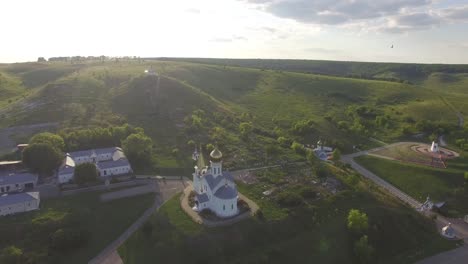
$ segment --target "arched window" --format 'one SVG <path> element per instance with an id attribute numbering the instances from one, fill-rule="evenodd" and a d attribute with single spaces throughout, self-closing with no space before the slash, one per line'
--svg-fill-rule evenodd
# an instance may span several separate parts
<path id="1" fill-rule="evenodd" d="M 233 211 L 233 205 L 232 203 L 231 208 Z"/>
<path id="2" fill-rule="evenodd" d="M 225 205 L 223 205 L 223 210 L 225 210 Z"/>

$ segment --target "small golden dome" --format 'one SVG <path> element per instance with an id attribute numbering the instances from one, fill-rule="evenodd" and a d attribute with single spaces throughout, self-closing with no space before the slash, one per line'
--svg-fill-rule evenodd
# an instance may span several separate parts
<path id="1" fill-rule="evenodd" d="M 210 157 L 213 159 L 220 160 L 222 157 L 222 153 L 216 148 L 210 153 Z"/>

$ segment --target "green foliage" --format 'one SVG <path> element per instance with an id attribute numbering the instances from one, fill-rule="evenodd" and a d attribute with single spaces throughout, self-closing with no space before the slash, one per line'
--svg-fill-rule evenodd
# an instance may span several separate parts
<path id="1" fill-rule="evenodd" d="M 305 149 L 303 145 L 295 141 L 291 144 L 291 149 L 295 151 L 298 154 L 302 155 L 306 154 L 306 153 Z"/>
<path id="2" fill-rule="evenodd" d="M 131 163 L 134 168 L 140 168 L 151 163 L 153 144 L 152 140 L 147 136 L 141 133 L 136 134 L 132 134 L 127 137 L 123 142 L 122 140 L 122 146 L 125 153 L 127 157 Z"/>
<path id="3" fill-rule="evenodd" d="M 327 177 L 329 175 L 329 171 L 327 167 L 324 165 L 320 163 L 321 164 L 317 164 L 314 168 L 314 172 L 316 176 L 322 179 Z"/>
<path id="4" fill-rule="evenodd" d="M 374 248 L 369 244 L 367 235 L 363 235 L 361 238 L 354 243 L 354 252 L 356 256 L 360 263 L 366 264 L 367 263 L 372 263 L 373 256 L 374 252 Z"/>
<path id="5" fill-rule="evenodd" d="M 63 159 L 63 154 L 58 150 L 51 145 L 46 143 L 39 143 L 35 144 L 32 144 L 25 148 L 22 155 L 23 163 L 34 172 L 45 174 L 49 174 L 60 165 Z"/>
<path id="6" fill-rule="evenodd" d="M 18 264 L 23 263 L 23 252 L 21 249 L 14 246 L 8 246 L 10 247 L 6 247 L 1 251 L 0 256 L 0 263 L 5 264 Z"/>
<path id="7" fill-rule="evenodd" d="M 75 250 L 80 247 L 86 244 L 89 235 L 87 231 L 74 228 L 60 228 L 50 235 L 50 247 L 55 250 L 62 251 L 68 251 Z"/>
<path id="8" fill-rule="evenodd" d="M 66 146 L 67 151 L 73 151 L 87 149 L 99 148 L 116 146 L 120 146 L 122 141 L 127 138 L 130 134 L 134 133 L 138 133 L 142 131 L 142 129 L 138 127 L 132 127 L 127 124 L 121 126 L 116 126 L 104 128 L 99 127 L 95 128 L 85 129 L 75 129 L 67 131 L 68 130 L 61 131 L 59 134 L 64 138 Z"/>
<path id="9" fill-rule="evenodd" d="M 52 133 L 46 132 L 42 133 L 40 133 L 35 135 L 30 139 L 29 144 L 34 144 L 43 143 L 48 144 L 60 151 L 64 151 L 65 147 L 64 139 L 60 136 Z"/>
<path id="10" fill-rule="evenodd" d="M 465 182 L 467 182 L 468 184 L 468 172 L 465 172 L 464 175 Z"/>
<path id="11" fill-rule="evenodd" d="M 361 233 L 365 232 L 368 228 L 368 218 L 366 214 L 356 209 L 351 209 L 348 214 L 347 221 L 347 226 L 350 231 L 357 233 Z"/>
<path id="12" fill-rule="evenodd" d="M 239 131 L 241 134 L 241 135 L 245 137 L 246 136 L 250 135 L 253 130 L 253 127 L 251 122 L 243 122 L 239 124 Z"/>
<path id="13" fill-rule="evenodd" d="M 336 149 L 332 152 L 332 160 L 336 162 L 340 161 L 341 157 L 341 152 L 338 148 L 334 148 Z"/>
<path id="14" fill-rule="evenodd" d="M 285 146 L 290 146 L 291 144 L 291 140 L 285 137 L 281 136 L 277 138 L 277 142 L 282 145 Z"/>
<path id="15" fill-rule="evenodd" d="M 300 195 L 296 192 L 285 190 L 287 191 L 283 191 L 276 196 L 277 202 L 282 206 L 287 207 L 291 207 L 301 205 L 303 202 L 301 195 Z"/>
<path id="16" fill-rule="evenodd" d="M 297 135 L 304 136 L 305 136 L 310 133 L 314 132 L 316 123 L 312 120 L 310 119 L 308 120 L 302 120 L 295 123 L 292 128 L 292 132 Z"/>
<path id="17" fill-rule="evenodd" d="M 96 181 L 98 176 L 98 172 L 96 167 L 95 164 L 91 163 L 83 163 L 81 164 L 80 164 L 75 167 L 74 176 L 74 181 L 78 184 L 82 184 Z"/>
<path id="18" fill-rule="evenodd" d="M 205 147 L 208 152 L 212 152 L 210 151 L 214 150 L 215 146 L 213 144 L 209 143 L 205 146 Z"/>

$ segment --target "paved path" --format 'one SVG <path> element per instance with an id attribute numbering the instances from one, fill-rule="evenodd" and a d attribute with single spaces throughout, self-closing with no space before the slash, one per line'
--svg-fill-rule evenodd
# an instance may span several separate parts
<path id="1" fill-rule="evenodd" d="M 187 185 L 187 183 L 183 181 L 169 181 L 169 180 L 165 183 L 159 183 L 155 186 L 157 194 L 154 201 L 153 205 L 145 211 L 143 215 L 138 218 L 126 231 L 104 249 L 94 258 L 89 261 L 88 264 L 107 264 L 122 263 L 122 261 L 118 255 L 117 250 L 130 236 L 140 228 L 142 224 L 146 222 L 154 212 L 158 210 L 164 203 L 177 193 L 182 191 Z"/>
<path id="2" fill-rule="evenodd" d="M 379 177 L 354 161 L 354 154 L 346 155 L 342 156 L 342 161 L 351 165 L 353 169 L 354 169 L 359 173 L 367 178 L 371 180 L 378 185 L 385 189 L 390 193 L 409 205 L 414 208 L 421 208 L 422 204 L 389 183 Z M 363 155 L 365 154 L 360 154 Z"/>
<path id="3" fill-rule="evenodd" d="M 342 162 L 349 164 L 359 173 L 365 177 L 371 180 L 376 184 L 387 190 L 391 194 L 395 196 L 420 212 L 419 210 L 422 205 L 421 203 L 389 183 L 379 177 L 354 161 L 354 158 L 360 156 L 364 155 L 389 147 L 409 143 L 407 142 L 400 142 L 366 151 L 364 151 L 342 156 Z M 464 264 L 468 263 L 468 245 L 466 245 L 459 248 L 438 254 L 438 255 L 427 258 L 416 263 L 417 264 Z M 452 227 L 454 228 L 457 237 L 464 239 L 466 244 L 468 243 L 468 224 L 459 219 L 450 219 L 437 214 L 436 223 L 438 230 L 449 223 L 452 223 Z"/>

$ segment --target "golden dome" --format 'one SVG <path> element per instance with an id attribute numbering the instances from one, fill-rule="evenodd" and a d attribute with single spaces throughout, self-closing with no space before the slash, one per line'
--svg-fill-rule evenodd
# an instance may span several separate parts
<path id="1" fill-rule="evenodd" d="M 210 157 L 213 159 L 220 160 L 222 157 L 222 153 L 216 148 L 210 153 Z"/>

